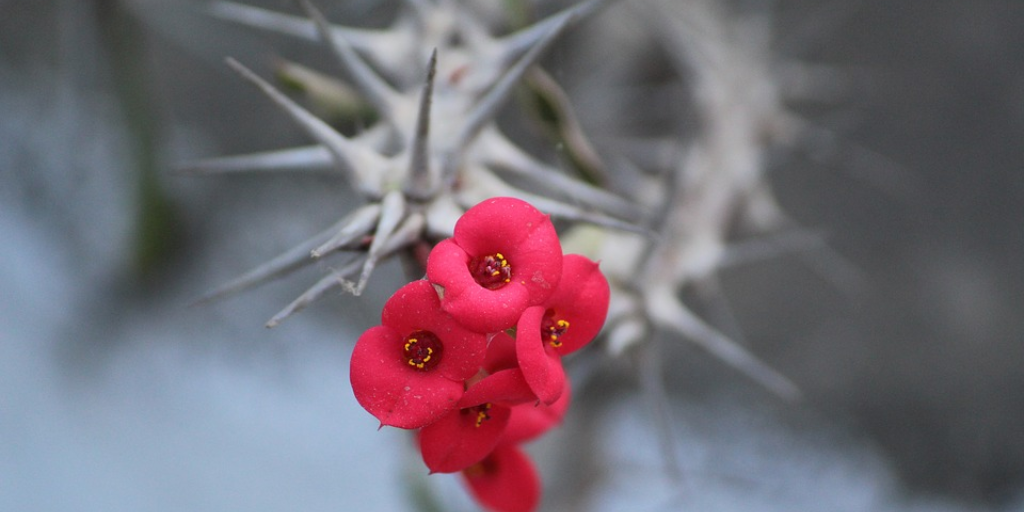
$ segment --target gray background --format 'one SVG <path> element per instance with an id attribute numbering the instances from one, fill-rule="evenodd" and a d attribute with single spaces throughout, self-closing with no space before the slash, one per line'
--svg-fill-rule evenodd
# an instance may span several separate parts
<path id="1" fill-rule="evenodd" d="M 221 63 L 230 54 L 267 76 L 270 56 L 284 56 L 336 71 L 322 49 L 206 19 L 191 2 L 0 1 L 0 343 L 0 510 L 416 510 L 415 490 L 426 484 L 447 509 L 470 509 L 449 477 L 425 478 L 409 439 L 396 430 L 381 430 L 355 403 L 348 388 L 347 359 L 353 338 L 375 322 L 381 303 L 403 279 L 397 266 L 382 269 L 364 298 L 331 297 L 271 332 L 262 323 L 326 270 L 322 266 L 207 307 L 187 306 L 199 294 L 317 232 L 356 204 L 338 179 L 279 177 L 201 178 L 174 176 L 171 166 L 187 159 L 282 147 L 306 142 L 292 125 Z M 685 342 L 663 339 L 681 481 L 668 478 L 632 365 L 591 356 L 601 377 L 583 388 L 564 429 L 536 450 L 547 484 L 547 508 L 595 510 L 1024 510 L 1024 350 L 1021 307 L 1024 185 L 1024 3 L 1007 1 L 811 2 L 775 2 L 779 54 L 844 69 L 841 95 L 792 108 L 837 136 L 834 142 L 778 152 L 769 170 L 780 202 L 799 222 L 827 232 L 832 246 L 864 272 L 863 286 L 852 295 L 835 289 L 793 258 L 775 259 L 723 273 L 724 286 L 751 347 L 801 386 L 809 398 L 802 405 L 785 405 Z M 582 27 L 552 52 L 547 65 L 575 99 L 585 126 L 600 134 L 602 85 L 577 65 L 597 31 Z M 390 6 L 369 1 L 323 7 L 332 20 L 380 25 L 390 18 Z M 136 231 L 142 218 L 154 221 L 160 243 L 142 261 Z M 665 55 L 653 50 L 636 66 L 656 80 L 670 80 Z M 155 185 L 168 210 L 160 210 L 141 192 Z M 267 0 L 260 4 L 295 13 L 291 2 Z M 617 6 L 600 16 L 630 18 L 631 10 Z M 654 117 L 663 104 L 637 106 Z"/>

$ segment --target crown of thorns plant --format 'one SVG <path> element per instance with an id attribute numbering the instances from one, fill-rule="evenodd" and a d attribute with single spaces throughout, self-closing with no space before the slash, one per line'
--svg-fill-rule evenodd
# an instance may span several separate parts
<path id="1" fill-rule="evenodd" d="M 542 335 L 555 347 L 560 333 L 581 329 L 569 320 L 547 318 L 544 312 L 482 310 L 479 302 L 458 302 L 464 285 L 450 279 L 452 261 L 484 276 L 475 281 L 480 296 L 515 287 L 524 258 L 491 249 L 461 253 L 457 224 L 471 208 L 492 198 L 517 198 L 554 220 L 562 232 L 560 245 L 598 262 L 611 296 L 602 344 L 615 356 L 665 331 L 694 342 L 781 397 L 794 400 L 800 393 L 795 385 L 688 308 L 679 297 L 684 288 L 697 285 L 716 290 L 716 273 L 722 268 L 789 250 L 824 247 L 819 236 L 798 228 L 776 204 L 764 172 L 765 150 L 773 143 L 791 143 L 806 126 L 788 111 L 772 71 L 763 32 L 725 21 L 716 2 L 686 2 L 685 12 L 669 3 L 644 3 L 634 6 L 648 21 L 680 74 L 687 77 L 700 129 L 690 141 L 631 141 L 633 149 L 665 144 L 679 157 L 671 169 L 657 171 L 641 158 L 630 164 L 624 155 L 610 155 L 617 164 L 610 168 L 589 143 L 562 88 L 539 67 L 539 60 L 569 29 L 599 14 L 606 0 L 585 1 L 504 36 L 492 36 L 486 23 L 452 0 L 410 0 L 389 29 L 366 29 L 333 25 L 307 0 L 300 0 L 305 16 L 294 16 L 221 0 L 210 4 L 208 12 L 221 19 L 326 45 L 350 80 L 346 83 L 286 61 L 278 67 L 282 77 L 348 111 L 370 108 L 378 120 L 355 136 L 345 136 L 235 59 L 226 62 L 291 117 L 314 141 L 309 146 L 198 161 L 185 169 L 204 174 L 261 171 L 337 173 L 365 202 L 323 232 L 208 294 L 204 299 L 222 297 L 330 257 L 342 262 L 268 321 L 271 328 L 335 288 L 360 296 L 380 262 L 400 254 L 418 259 L 430 281 L 415 281 L 407 291 L 427 302 L 437 321 L 467 329 L 462 341 L 446 343 L 428 331 L 404 329 L 386 335 L 403 339 L 397 372 L 415 376 L 476 342 L 474 336 L 486 335 L 499 355 L 528 336 L 511 328 L 529 316 L 529 336 Z M 557 408 L 542 421 L 545 431 L 563 412 L 561 379 L 537 376 L 548 366 L 542 353 L 530 352 L 515 363 L 479 348 L 457 376 L 436 377 L 479 400 L 444 399 L 430 408 L 396 416 L 389 385 L 352 378 L 361 403 L 385 424 L 422 429 L 421 444 L 428 467 L 487 475 L 487 467 L 512 467 L 520 484 L 525 479 L 523 455 L 493 434 L 469 458 L 437 449 L 436 438 L 463 431 L 457 418 L 447 427 L 430 427 L 450 414 L 472 412 L 471 428 L 533 400 Z M 521 86 L 545 106 L 549 124 L 572 164 L 568 172 L 520 148 L 499 127 L 495 117 Z M 483 480 L 481 502 L 499 511 L 506 490 L 500 480 Z M 839 258 L 829 254 L 827 275 L 838 280 L 850 273 Z M 630 189 L 608 190 L 608 173 L 629 173 Z M 528 381 L 494 383 L 493 377 L 513 368 L 528 374 Z M 379 329 L 390 329 L 388 312 L 410 307 L 395 292 Z M 737 224 L 749 234 L 736 241 Z M 547 299 L 522 299 L 536 306 Z M 506 226 L 491 226 L 512 236 Z"/>

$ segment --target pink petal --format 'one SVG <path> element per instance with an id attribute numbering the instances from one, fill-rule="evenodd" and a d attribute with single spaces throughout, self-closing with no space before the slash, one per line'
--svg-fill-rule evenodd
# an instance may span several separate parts
<path id="1" fill-rule="evenodd" d="M 356 400 L 383 424 L 408 429 L 419 428 L 432 423 L 454 409 L 463 392 L 463 384 L 446 378 L 440 372 L 419 370 L 409 365 L 402 357 L 403 335 L 388 326 L 378 326 L 367 330 L 358 340 L 353 351 L 350 366 L 350 378 Z"/>
<path id="2" fill-rule="evenodd" d="M 553 312 L 555 318 L 569 320 L 570 326 L 565 334 L 558 338 L 562 345 L 556 349 L 558 353 L 564 356 L 581 348 L 594 339 L 600 331 L 607 316 L 610 294 L 608 282 L 596 263 L 580 255 L 571 254 L 564 257 L 562 279 L 557 290 L 544 304 Z"/>
<path id="3" fill-rule="evenodd" d="M 495 373 L 501 370 L 514 368 L 518 368 L 518 362 L 515 350 L 515 339 L 504 332 L 499 332 L 494 335 L 489 343 L 485 360 L 483 364 L 484 369 L 490 373 Z"/>
<path id="4" fill-rule="evenodd" d="M 496 512 L 533 512 L 539 506 L 541 486 L 538 475 L 530 459 L 515 445 L 502 444 L 480 463 L 464 470 L 462 474 L 469 487 L 471 494 L 485 507 Z"/>
<path id="5" fill-rule="evenodd" d="M 537 401 L 537 397 L 527 383 L 521 371 L 517 367 L 505 370 L 499 371 L 484 378 L 470 387 L 465 393 L 457 406 L 464 408 L 486 403 L 499 403 L 505 405 L 512 405 Z"/>
<path id="6" fill-rule="evenodd" d="M 560 356 L 547 342 L 543 342 L 540 337 L 541 321 L 546 311 L 543 306 L 536 306 L 527 309 L 521 317 L 517 327 L 516 350 L 518 362 L 525 379 L 540 401 L 545 404 L 550 404 L 556 401 L 562 392 L 566 378 Z"/>
<path id="7" fill-rule="evenodd" d="M 459 471 L 479 462 L 494 450 L 509 419 L 510 411 L 508 407 L 498 405 L 468 407 L 455 410 L 434 423 L 423 428 L 419 437 L 421 452 L 424 461 L 430 470 L 437 473 L 451 473 Z"/>
<path id="8" fill-rule="evenodd" d="M 551 225 L 549 217 L 525 201 L 510 197 L 495 197 L 481 202 L 469 209 L 455 224 L 454 237 L 462 247 L 471 253 L 487 253 L 493 251 L 501 252 L 501 245 L 517 245 L 529 237 L 537 230 L 544 230 Z"/>

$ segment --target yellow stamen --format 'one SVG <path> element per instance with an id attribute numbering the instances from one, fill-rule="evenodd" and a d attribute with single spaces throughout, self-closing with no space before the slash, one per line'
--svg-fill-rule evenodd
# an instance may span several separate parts
<path id="1" fill-rule="evenodd" d="M 493 404 L 487 403 L 479 407 L 482 409 L 478 411 L 476 420 L 475 427 L 479 428 L 485 420 L 491 419 L 487 411 L 492 407 Z"/>
<path id="2" fill-rule="evenodd" d="M 443 347 L 440 340 L 432 333 L 428 331 L 416 331 L 404 340 L 403 355 L 408 365 L 417 369 L 426 370 L 435 366 L 439 362 L 443 352 Z"/>
<path id="3" fill-rule="evenodd" d="M 555 321 L 553 326 L 549 324 L 545 329 L 547 332 L 550 345 L 555 348 L 562 346 L 562 342 L 558 339 L 569 329 L 570 323 L 566 320 L 560 319 Z"/>

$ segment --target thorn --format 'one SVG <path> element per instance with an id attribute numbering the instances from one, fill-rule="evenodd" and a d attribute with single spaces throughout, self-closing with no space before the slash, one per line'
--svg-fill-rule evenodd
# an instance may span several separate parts
<path id="1" fill-rule="evenodd" d="M 802 392 L 793 382 L 769 366 L 743 347 L 721 333 L 698 317 L 681 303 L 667 286 L 654 290 L 648 290 L 644 298 L 646 302 L 645 308 L 654 323 L 659 326 L 685 336 L 690 340 L 783 399 L 789 402 L 799 402 L 802 398 Z"/>
<path id="2" fill-rule="evenodd" d="M 314 23 L 310 20 L 265 9 L 227 1 L 213 1 L 205 11 L 214 17 L 249 27 L 277 33 L 313 42 L 318 41 L 319 37 Z M 369 30 L 344 27 L 332 27 L 332 32 L 339 36 L 343 36 L 352 46 L 361 51 L 371 49 L 378 45 L 382 38 L 391 37 L 378 30 Z"/>
<path id="3" fill-rule="evenodd" d="M 409 178 L 403 189 L 408 197 L 419 200 L 424 200 L 434 195 L 440 180 L 435 178 L 431 173 L 430 158 L 429 135 L 432 98 L 437 62 L 437 50 L 435 47 L 429 60 L 427 77 L 421 95 L 416 127 L 412 143 L 409 172 Z"/>
<path id="4" fill-rule="evenodd" d="M 321 297 L 329 290 L 344 283 L 344 277 L 358 269 L 360 259 L 356 258 L 345 265 L 341 270 L 333 271 L 328 275 L 323 277 L 316 283 L 274 316 L 264 326 L 269 329 L 277 326 L 283 321 L 304 308 Z"/>
<path id="5" fill-rule="evenodd" d="M 501 44 L 506 47 L 504 55 L 498 58 L 504 66 L 533 46 L 547 34 L 550 27 L 560 25 L 571 26 L 583 19 L 592 15 L 603 6 L 611 2 L 611 0 L 590 0 L 573 6 L 505 36 L 500 39 Z"/>
<path id="6" fill-rule="evenodd" d="M 383 117 L 393 123 L 395 119 L 395 106 L 400 100 L 398 95 L 354 50 L 347 40 L 343 37 L 337 37 L 332 32 L 329 24 L 320 11 L 314 6 L 310 0 L 298 0 L 309 18 L 313 20 L 322 41 L 328 44 L 340 63 L 352 76 L 353 81 L 366 98 Z"/>
<path id="7" fill-rule="evenodd" d="M 563 199 L 580 203 L 590 208 L 606 212 L 612 216 L 629 221 L 638 221 L 646 216 L 644 210 L 632 202 L 606 190 L 573 178 L 546 164 L 539 162 L 516 146 L 496 130 L 488 128 L 479 136 L 478 145 L 487 151 L 482 151 L 484 162 L 496 170 L 515 174 L 527 179 L 549 190 L 561 192 Z"/>
<path id="8" fill-rule="evenodd" d="M 366 173 L 382 173 L 387 164 L 383 157 L 373 152 L 360 147 L 338 133 L 330 126 L 297 104 L 235 59 L 228 57 L 225 62 L 248 81 L 253 84 L 285 111 L 312 137 L 325 146 L 334 158 L 335 162 L 346 174 L 351 186 L 365 195 L 375 197 L 379 193 L 376 187 L 367 178 Z"/>
<path id="9" fill-rule="evenodd" d="M 287 274 L 315 262 L 309 256 L 310 249 L 317 246 L 334 232 L 343 227 L 346 221 L 342 220 L 329 228 L 259 266 L 209 292 L 192 302 L 190 306 L 195 306 L 219 299 Z"/>
<path id="10" fill-rule="evenodd" d="M 368 251 L 366 260 L 359 278 L 352 291 L 353 295 L 359 296 L 363 292 L 371 274 L 378 263 L 386 254 L 382 249 L 386 247 L 393 233 L 405 216 L 405 199 L 401 192 L 391 191 L 386 194 L 381 203 L 382 210 L 373 239 Z"/>
<path id="11" fill-rule="evenodd" d="M 499 109 L 508 98 L 513 90 L 513 86 L 518 82 L 529 67 L 537 62 L 544 52 L 562 32 L 566 26 L 567 20 L 563 18 L 551 28 L 547 33 L 543 34 L 524 56 L 519 59 L 477 102 L 471 111 L 467 113 L 465 123 L 456 138 L 455 148 L 465 148 L 473 141 L 487 122 L 493 119 Z M 445 176 L 453 176 L 461 163 L 461 156 L 454 153 L 446 164 Z"/>
<path id="12" fill-rule="evenodd" d="M 373 226 L 379 219 L 381 209 L 378 203 L 370 203 L 352 212 L 342 221 L 343 227 L 327 241 L 310 251 L 310 257 L 318 259 L 332 251 L 348 245 L 370 232 Z"/>
<path id="13" fill-rule="evenodd" d="M 176 168 L 175 172 L 182 174 L 202 174 L 206 175 L 254 172 L 301 172 L 316 173 L 334 171 L 335 167 L 329 151 L 320 145 L 313 145 L 282 150 L 204 159 L 185 164 Z"/>
<path id="14" fill-rule="evenodd" d="M 316 31 L 310 22 L 295 17 L 264 9 L 227 1 L 215 1 L 208 5 L 207 12 L 213 16 L 221 19 L 247 26 L 271 31 L 309 40 L 316 40 Z"/>

